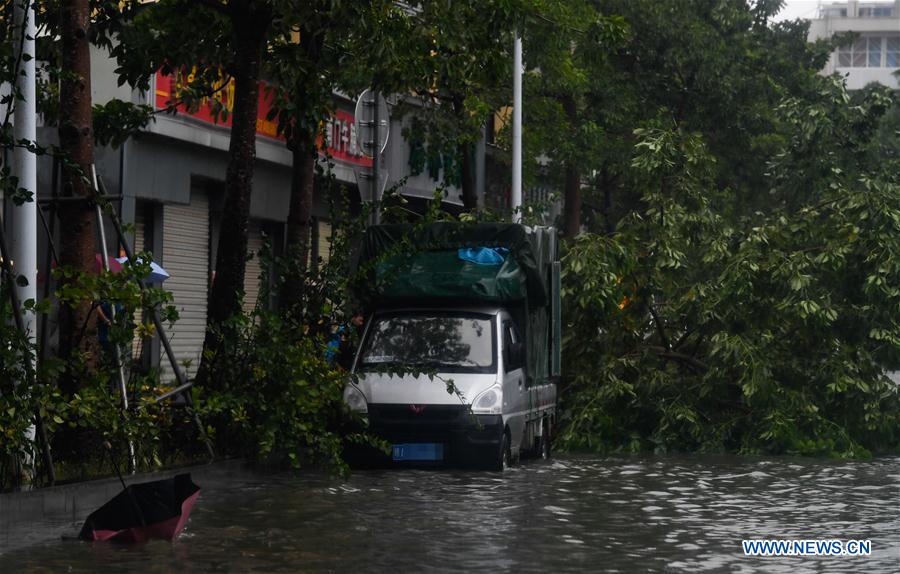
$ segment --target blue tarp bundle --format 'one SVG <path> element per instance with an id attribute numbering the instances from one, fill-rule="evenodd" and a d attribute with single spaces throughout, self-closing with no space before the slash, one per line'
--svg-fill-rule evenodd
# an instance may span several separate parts
<path id="1" fill-rule="evenodd" d="M 549 231 L 542 228 L 531 230 L 522 225 L 506 223 L 474 223 L 442 222 L 421 226 L 405 225 L 377 225 L 367 229 L 358 264 L 362 268 L 372 263 L 364 278 L 353 285 L 361 301 L 371 304 L 379 300 L 415 300 L 440 299 L 494 301 L 517 301 L 527 297 L 531 305 L 542 306 L 549 304 L 547 278 Z M 486 248 L 509 251 L 502 261 L 489 254 L 492 264 L 482 264 L 459 257 L 459 250 L 480 250 Z"/>
<path id="2" fill-rule="evenodd" d="M 458 256 L 460 260 L 467 261 L 481 265 L 502 265 L 509 253 L 509 249 L 501 247 L 496 248 L 482 247 L 474 248 L 462 248 L 458 249 Z"/>

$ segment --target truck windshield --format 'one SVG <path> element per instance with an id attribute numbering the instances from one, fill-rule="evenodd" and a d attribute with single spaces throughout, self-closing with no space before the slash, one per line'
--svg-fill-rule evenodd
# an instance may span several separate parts
<path id="1" fill-rule="evenodd" d="M 363 370 L 376 370 L 396 368 L 413 368 L 432 369 L 442 372 L 465 372 L 496 373 L 496 343 L 492 317 L 488 315 L 468 315 L 432 313 L 417 313 L 376 317 L 371 325 L 363 351 L 360 364 Z"/>

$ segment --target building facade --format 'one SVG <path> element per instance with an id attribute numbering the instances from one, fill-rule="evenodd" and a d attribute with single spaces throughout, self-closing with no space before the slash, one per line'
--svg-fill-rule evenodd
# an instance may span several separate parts
<path id="1" fill-rule="evenodd" d="M 136 251 L 148 250 L 170 275 L 162 286 L 172 293 L 180 318 L 169 333 L 173 349 L 189 377 L 196 373 L 205 332 L 208 297 L 215 270 L 219 232 L 225 196 L 225 178 L 230 137 L 230 120 L 217 121 L 209 103 L 196 110 L 156 114 L 154 121 L 118 148 L 95 148 L 96 167 L 108 194 L 118 195 L 119 218 L 134 227 L 131 239 Z M 274 122 L 268 118 L 272 96 L 261 88 L 247 250 L 254 254 L 262 247 L 264 235 L 270 239 L 276 253 L 283 248 L 286 222 L 289 211 L 292 157 Z M 335 92 L 333 114 L 323 127 L 321 159 L 327 157 L 335 181 L 355 205 L 371 200 L 372 159 L 363 155 L 355 118 L 355 98 Z M 177 95 L 177 78 L 156 74 L 147 93 L 117 84 L 116 64 L 102 49 L 92 48 L 92 103 L 101 105 L 114 99 L 151 106 L 163 111 Z M 409 174 L 409 146 L 401 136 L 408 119 L 390 117 L 390 136 L 379 163 L 379 171 L 387 175 L 385 187 L 400 186 L 401 193 L 412 198 L 431 199 L 437 183 L 427 174 Z M 329 191 L 318 187 L 314 193 L 312 257 L 327 259 L 331 231 Z M 159 367 L 163 381 L 174 380 L 174 374 L 167 361 L 163 360 L 158 339 L 135 340 L 133 354 L 148 367 Z M 251 257 L 246 268 L 244 309 L 249 311 L 258 303 L 260 267 L 259 258 Z M 54 166 L 49 158 L 41 158 L 39 166 L 38 198 L 47 198 L 52 194 Z M 233 86 L 227 86 L 216 94 L 217 104 L 230 111 L 233 100 Z M 449 206 L 461 205 L 460 190 L 449 186 L 443 199 Z M 54 127 L 39 129 L 41 144 L 56 141 Z M 119 252 L 113 232 L 107 231 L 110 252 Z M 39 250 L 47 250 L 46 237 L 39 238 Z M 41 283 L 49 274 L 39 273 Z"/>
<path id="2" fill-rule="evenodd" d="M 836 72 L 846 77 L 847 87 L 851 90 L 858 90 L 871 83 L 876 82 L 895 89 L 900 89 L 896 73 L 900 67 L 900 0 L 873 2 L 850 0 L 845 2 L 820 4 L 817 16 L 810 21 L 809 41 L 830 37 L 840 33 L 858 33 L 858 37 L 832 54 L 823 72 L 829 74 Z"/>

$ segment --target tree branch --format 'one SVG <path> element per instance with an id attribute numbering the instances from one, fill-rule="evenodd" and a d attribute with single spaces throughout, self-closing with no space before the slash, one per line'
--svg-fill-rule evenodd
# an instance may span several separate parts
<path id="1" fill-rule="evenodd" d="M 429 98 L 446 102 L 453 103 L 453 97 L 440 94 L 436 92 L 432 92 L 425 90 L 415 90 L 416 95 L 423 98 Z"/>
<path id="2" fill-rule="evenodd" d="M 579 33 L 583 34 L 586 33 L 586 30 L 578 28 L 568 24 L 564 24 L 554 20 L 550 18 L 539 12 L 538 12 L 533 15 L 538 19 L 555 26 Z"/>
<path id="3" fill-rule="evenodd" d="M 664 331 L 662 324 L 658 315 L 652 305 L 646 304 L 648 310 L 652 317 L 658 333 L 662 342 L 667 350 L 671 350 L 672 347 Z"/>
<path id="4" fill-rule="evenodd" d="M 707 364 L 693 357 L 677 352 L 668 350 L 662 347 L 656 346 L 648 346 L 647 348 L 663 358 L 676 361 L 692 368 L 698 371 L 706 371 L 710 368 Z"/>
<path id="5" fill-rule="evenodd" d="M 676 349 L 680 348 L 695 331 L 695 329 L 688 329 L 675 343 L 672 348 Z"/>
<path id="6" fill-rule="evenodd" d="M 194 0 L 194 2 L 211 9 L 222 15 L 229 15 L 227 5 L 222 3 L 217 0 Z"/>

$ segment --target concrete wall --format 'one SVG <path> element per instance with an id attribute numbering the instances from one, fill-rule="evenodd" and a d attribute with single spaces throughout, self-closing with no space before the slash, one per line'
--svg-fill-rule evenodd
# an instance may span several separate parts
<path id="1" fill-rule="evenodd" d="M 859 90 L 872 83 L 878 83 L 894 89 L 900 89 L 897 77 L 892 74 L 898 69 L 876 68 L 847 68 L 835 67 L 834 70 L 846 77 L 847 90 Z"/>
<path id="2" fill-rule="evenodd" d="M 128 143 L 125 161 L 125 195 L 158 202 L 185 204 L 189 203 L 192 181 L 199 179 L 209 180 L 208 190 L 224 198 L 224 182 L 228 159 L 225 151 L 206 148 L 181 141 L 160 137 L 154 134 L 138 134 Z M 251 217 L 285 222 L 289 206 L 291 172 L 288 166 L 257 160 L 254 172 L 253 191 L 251 198 Z M 109 179 L 114 182 L 119 178 L 112 174 Z"/>
<path id="3" fill-rule="evenodd" d="M 118 66 L 115 60 L 111 58 L 106 50 L 91 45 L 91 89 L 92 105 L 104 104 L 114 99 L 130 102 L 138 102 L 137 96 L 129 84 L 118 85 L 117 78 L 115 71 Z"/>

